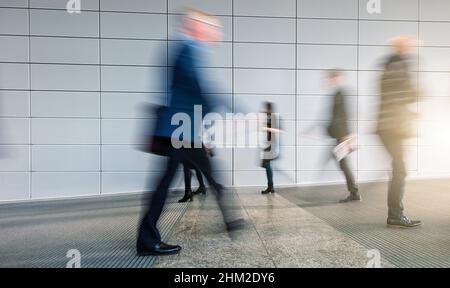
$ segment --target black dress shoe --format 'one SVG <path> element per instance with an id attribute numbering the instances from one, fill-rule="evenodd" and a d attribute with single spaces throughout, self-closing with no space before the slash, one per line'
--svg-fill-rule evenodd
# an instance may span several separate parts
<path id="1" fill-rule="evenodd" d="M 407 217 L 406 216 L 402 216 L 400 219 L 388 218 L 387 221 L 387 226 L 391 228 L 412 228 L 420 226 L 423 224 L 420 220 L 411 220 Z"/>
<path id="2" fill-rule="evenodd" d="M 261 194 L 265 195 L 263 194 L 275 193 L 275 191 L 273 187 L 269 187 L 265 190 L 261 191 Z"/>
<path id="3" fill-rule="evenodd" d="M 189 201 L 190 203 L 193 199 L 193 195 L 192 191 L 186 191 L 184 197 L 177 202 L 182 203 L 184 203 Z"/>
<path id="4" fill-rule="evenodd" d="M 352 194 L 350 195 L 346 198 L 339 201 L 341 203 L 345 203 L 355 201 L 362 201 L 362 196 L 361 198 L 360 194 Z"/>
<path id="5" fill-rule="evenodd" d="M 206 193 L 206 188 L 205 186 L 201 186 L 194 192 L 192 193 L 195 195 L 201 194 L 205 195 Z"/>
<path id="6" fill-rule="evenodd" d="M 142 248 L 138 248 L 137 251 L 138 256 L 161 256 L 177 254 L 181 249 L 181 247 L 177 245 L 171 245 L 160 242 L 160 243 L 155 246 L 155 247 L 148 249 Z"/>

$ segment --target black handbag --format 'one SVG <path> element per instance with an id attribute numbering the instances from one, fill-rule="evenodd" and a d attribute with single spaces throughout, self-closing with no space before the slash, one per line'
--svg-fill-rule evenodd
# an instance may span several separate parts
<path id="1" fill-rule="evenodd" d="M 152 136 L 148 146 L 149 153 L 162 156 L 168 156 L 168 152 L 171 144 L 171 141 L 169 137 L 156 136 Z"/>

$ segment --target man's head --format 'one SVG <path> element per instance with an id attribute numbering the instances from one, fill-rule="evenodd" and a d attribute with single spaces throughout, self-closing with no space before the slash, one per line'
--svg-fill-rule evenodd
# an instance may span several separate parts
<path id="1" fill-rule="evenodd" d="M 397 53 L 403 55 L 410 53 L 414 45 L 413 44 L 416 40 L 414 36 L 406 35 L 401 35 L 390 39 L 389 43 L 392 48 L 396 54 Z"/>
<path id="2" fill-rule="evenodd" d="M 327 84 L 332 87 L 337 86 L 341 83 L 342 73 L 341 71 L 337 69 L 333 69 L 333 70 L 328 71 L 326 77 Z"/>
<path id="3" fill-rule="evenodd" d="M 185 17 L 184 24 L 184 33 L 197 40 L 207 42 L 213 42 L 220 41 L 222 37 L 221 26 L 219 20 L 215 17 L 199 10 L 189 10 Z"/>

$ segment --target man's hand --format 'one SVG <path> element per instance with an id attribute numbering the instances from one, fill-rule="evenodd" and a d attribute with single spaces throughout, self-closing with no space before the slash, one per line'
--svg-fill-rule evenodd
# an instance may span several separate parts
<path id="1" fill-rule="evenodd" d="M 275 133 L 282 133 L 285 131 L 278 129 L 274 128 L 262 127 L 261 130 L 264 131 Z"/>

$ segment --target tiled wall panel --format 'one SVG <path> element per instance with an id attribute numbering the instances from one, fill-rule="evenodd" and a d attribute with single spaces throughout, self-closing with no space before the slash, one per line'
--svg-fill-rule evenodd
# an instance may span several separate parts
<path id="1" fill-rule="evenodd" d="M 149 105 L 166 103 L 173 62 L 179 44 L 182 15 L 187 7 L 196 7 L 217 15 L 223 27 L 224 36 L 221 42 L 215 44 L 201 70 L 213 83 L 208 95 L 224 104 L 223 111 L 258 112 L 263 101 L 276 102 L 284 133 L 281 139 L 281 156 L 274 164 L 276 185 L 311 184 L 322 182 L 343 182 L 344 178 L 330 155 L 336 141 L 327 136 L 326 129 L 330 115 L 332 91 L 326 86 L 325 77 L 327 70 L 336 68 L 344 70 L 345 97 L 351 131 L 358 134 L 359 150 L 350 157 L 350 164 L 359 180 L 388 179 L 389 161 L 378 137 L 374 133 L 377 117 L 380 70 L 389 51 L 388 38 L 400 34 L 417 35 L 420 40 L 412 75 L 422 93 L 421 101 L 411 108 L 422 115 L 416 125 L 418 137 L 405 141 L 408 175 L 413 176 L 449 175 L 450 169 L 449 155 L 450 139 L 447 135 L 450 105 L 450 27 L 449 0 L 383 0 L 380 13 L 370 13 L 367 9 L 368 0 L 205 0 L 82 0 L 82 13 L 66 13 L 67 0 L 0 0 L 0 201 L 136 192 L 151 189 L 164 166 L 164 158 L 142 152 L 143 135 L 155 121 L 148 109 Z M 259 163 L 259 150 L 255 148 L 217 149 L 215 170 L 224 185 L 265 185 L 265 174 Z M 245 133 L 238 128 L 225 132 L 230 137 Z M 182 174 L 178 173 L 173 186 L 182 188 Z"/>

